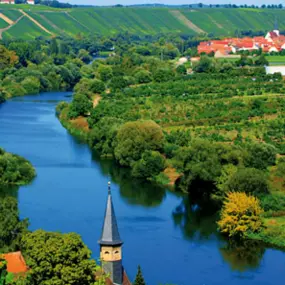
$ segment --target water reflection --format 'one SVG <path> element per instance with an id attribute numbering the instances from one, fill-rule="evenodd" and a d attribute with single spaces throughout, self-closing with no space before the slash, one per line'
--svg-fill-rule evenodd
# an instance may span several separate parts
<path id="1" fill-rule="evenodd" d="M 216 209 L 212 207 L 210 203 L 206 201 L 202 202 L 202 201 L 198 202 L 193 200 L 190 196 L 185 196 L 182 200 L 180 205 L 177 206 L 172 213 L 173 220 L 175 225 L 181 229 L 185 238 L 188 239 L 200 241 L 209 239 L 213 235 L 217 235 L 216 228 L 217 228 L 216 223 L 218 216 Z"/>
<path id="2" fill-rule="evenodd" d="M 240 272 L 244 272 L 250 270 L 259 268 L 264 255 L 266 249 L 265 245 L 260 243 L 261 242 L 247 240 L 242 242 L 229 242 L 219 249 L 223 258 L 230 266 L 231 270 Z"/>
<path id="3" fill-rule="evenodd" d="M 13 186 L 5 184 L 1 184 L 0 182 L 0 198 L 2 198 L 10 196 L 16 198 L 18 197 L 18 191 L 19 187 L 17 186 Z"/>
<path id="4" fill-rule="evenodd" d="M 109 176 L 111 181 L 116 184 L 120 185 L 120 195 L 128 204 L 139 205 L 146 207 L 155 207 L 160 205 L 163 201 L 166 196 L 166 190 L 165 188 L 151 183 L 146 181 L 138 180 L 131 178 L 130 170 L 126 168 L 118 167 L 114 161 L 106 159 L 100 159 L 97 153 L 93 153 L 93 158 L 100 166 L 101 171 L 104 176 Z"/>

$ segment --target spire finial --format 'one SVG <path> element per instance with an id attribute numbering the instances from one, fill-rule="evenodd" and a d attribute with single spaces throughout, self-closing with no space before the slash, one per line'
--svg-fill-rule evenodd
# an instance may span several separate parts
<path id="1" fill-rule="evenodd" d="M 111 194 L 111 182 L 109 180 L 108 185 L 108 194 Z"/>

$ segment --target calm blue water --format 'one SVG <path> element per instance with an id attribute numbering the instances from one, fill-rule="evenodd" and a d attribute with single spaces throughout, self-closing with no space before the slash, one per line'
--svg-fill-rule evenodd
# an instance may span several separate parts
<path id="1" fill-rule="evenodd" d="M 121 235 L 124 241 L 124 265 L 131 279 L 135 276 L 138 263 L 142 266 L 144 275 L 149 285 L 165 284 L 194 285 L 270 285 L 283 284 L 285 275 L 285 254 L 281 251 L 270 249 L 254 244 L 232 249 L 218 237 L 215 231 L 215 217 L 190 205 L 189 198 L 176 195 L 163 189 L 133 181 L 126 170 L 116 167 L 111 161 L 103 161 L 93 156 L 87 146 L 70 136 L 60 124 L 55 115 L 55 107 L 58 101 L 70 101 L 69 93 L 49 93 L 38 96 L 29 96 L 14 99 L 0 106 L 0 145 L 8 151 L 16 153 L 30 160 L 36 168 L 38 176 L 31 185 L 20 188 L 18 195 L 21 218 L 28 217 L 31 223 L 30 230 L 43 229 L 49 231 L 72 232 L 79 233 L 93 253 L 94 258 L 99 256 L 98 240 L 100 235 L 107 193 L 107 182 L 111 179 L 114 202 Z"/>

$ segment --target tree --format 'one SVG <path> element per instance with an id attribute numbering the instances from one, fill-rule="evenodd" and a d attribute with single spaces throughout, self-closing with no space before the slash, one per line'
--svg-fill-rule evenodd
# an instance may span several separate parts
<path id="1" fill-rule="evenodd" d="M 14 66 L 18 61 L 18 57 L 14 51 L 10 51 L 4 47 L 5 46 L 0 45 L 0 70 L 2 70 L 6 68 Z"/>
<path id="2" fill-rule="evenodd" d="M 19 216 L 18 203 L 16 198 L 12 197 L 5 197 L 0 199 L 0 221 L 1 219 L 0 228 L 0 250 L 6 252 L 19 250 L 21 236 L 27 231 L 28 225 L 28 221 L 26 220 L 20 221 Z"/>
<path id="3" fill-rule="evenodd" d="M 102 65 L 98 68 L 98 71 L 100 78 L 103 82 L 107 82 L 109 80 L 113 77 L 113 72 L 111 67 L 110 66 L 106 66 Z"/>
<path id="4" fill-rule="evenodd" d="M 134 163 L 132 171 L 132 175 L 135 177 L 142 178 L 152 178 L 159 174 L 159 173 L 165 169 L 165 158 L 157 151 L 150 151 L 146 150 L 142 155 L 142 158 L 138 161 Z"/>
<path id="5" fill-rule="evenodd" d="M 180 65 L 176 68 L 176 72 L 180 75 L 186 75 L 187 74 L 187 70 L 185 66 L 186 65 Z"/>
<path id="6" fill-rule="evenodd" d="M 165 68 L 161 68 L 159 69 L 155 72 L 153 77 L 156 82 L 166 82 L 172 79 L 174 75 L 173 71 L 169 69 Z"/>
<path id="7" fill-rule="evenodd" d="M 92 79 L 91 86 L 91 91 L 94 93 L 100 94 L 104 92 L 106 88 L 105 84 L 100 80 L 96 79 L 94 79 L 93 81 Z"/>
<path id="8" fill-rule="evenodd" d="M 269 193 L 269 188 L 267 175 L 263 171 L 253 168 L 242 168 L 240 169 L 239 169 L 231 176 L 226 184 L 227 190 L 230 192 L 236 191 L 239 192 L 243 192 L 256 195 Z"/>
<path id="9" fill-rule="evenodd" d="M 133 285 L 146 285 L 145 280 L 144 282 L 144 278 L 142 274 L 141 268 L 142 267 L 138 266 L 138 271 L 134 282 Z"/>
<path id="10" fill-rule="evenodd" d="M 151 74 L 149 71 L 145 70 L 141 70 L 135 74 L 135 77 L 137 81 L 139 84 L 148 83 L 152 81 Z"/>
<path id="11" fill-rule="evenodd" d="M 68 114 L 70 118 L 75 118 L 79 116 L 84 116 L 88 114 L 92 108 L 92 103 L 89 98 L 85 95 L 81 94 L 75 94 L 72 102 L 70 106 Z"/>
<path id="12" fill-rule="evenodd" d="M 262 170 L 266 170 L 268 166 L 273 166 L 277 163 L 276 162 L 277 151 L 275 147 L 271 145 L 263 143 L 252 143 L 245 146 L 248 152 L 245 163 L 247 167 L 250 167 Z"/>
<path id="13" fill-rule="evenodd" d="M 53 285 L 51 284 L 74 285 L 78 284 L 85 285 L 93 285 L 95 282 L 96 264 L 94 260 L 91 260 L 91 252 L 82 241 L 80 235 L 73 233 L 65 234 L 49 232 L 46 232 L 42 230 L 38 230 L 32 233 L 28 233 L 23 236 L 21 243 L 24 254 L 27 264 L 31 269 L 27 276 L 30 285 Z"/>
<path id="14" fill-rule="evenodd" d="M 263 225 L 261 215 L 263 212 L 258 199 L 245 193 L 241 192 L 233 192 L 228 194 L 223 206 L 221 213 L 221 218 L 218 223 L 219 228 L 221 232 L 233 238 L 243 238 L 248 233 L 252 232 L 254 233 L 260 231 Z"/>
<path id="15" fill-rule="evenodd" d="M 38 94 L 40 91 L 40 87 L 41 85 L 39 79 L 33 76 L 29 76 L 31 77 L 26 77 L 21 83 L 22 87 L 26 90 L 26 94 Z"/>
<path id="16" fill-rule="evenodd" d="M 50 53 L 53 55 L 57 55 L 59 53 L 58 42 L 57 44 L 57 39 L 55 37 L 51 40 L 50 47 Z"/>
<path id="17" fill-rule="evenodd" d="M 6 285 L 7 269 L 7 263 L 5 259 L 0 256 L 0 285 Z"/>
<path id="18" fill-rule="evenodd" d="M 137 121 L 125 123 L 119 130 L 117 137 L 117 144 L 115 150 L 115 156 L 121 165 L 129 166 L 136 161 L 138 161 L 146 150 L 161 150 L 163 146 L 164 140 L 164 135 L 162 131 L 161 127 L 152 121 Z"/>

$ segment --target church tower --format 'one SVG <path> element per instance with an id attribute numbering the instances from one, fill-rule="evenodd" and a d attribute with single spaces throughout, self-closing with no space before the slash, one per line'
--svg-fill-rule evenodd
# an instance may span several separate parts
<path id="1" fill-rule="evenodd" d="M 124 271 L 122 263 L 122 248 L 123 242 L 120 237 L 112 199 L 111 190 L 111 185 L 109 181 L 108 186 L 108 195 L 106 208 L 104 221 L 101 238 L 98 242 L 100 246 L 100 257 L 102 262 L 102 266 L 104 271 L 109 277 L 113 284 L 119 285 L 123 285 L 123 279 Z"/>

